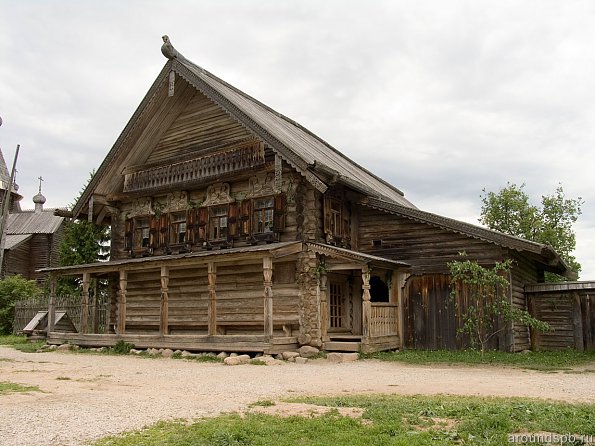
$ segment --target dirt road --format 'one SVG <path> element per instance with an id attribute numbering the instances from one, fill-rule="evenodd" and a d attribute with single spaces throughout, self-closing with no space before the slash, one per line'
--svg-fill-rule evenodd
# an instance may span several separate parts
<path id="1" fill-rule="evenodd" d="M 42 392 L 19 393 L 0 396 L 0 445 L 77 445 L 87 440 L 142 427 L 167 418 L 193 418 L 243 409 L 251 402 L 303 395 L 370 393 L 524 396 L 576 402 L 595 402 L 595 373 L 547 373 L 501 367 L 415 366 L 369 360 L 338 364 L 319 359 L 305 364 L 286 363 L 269 366 L 245 365 L 236 366 L 171 359 L 151 359 L 132 356 L 111 356 L 53 352 L 49 353 L 26 354 L 10 348 L 0 347 L 0 380 L 39 386 Z"/>

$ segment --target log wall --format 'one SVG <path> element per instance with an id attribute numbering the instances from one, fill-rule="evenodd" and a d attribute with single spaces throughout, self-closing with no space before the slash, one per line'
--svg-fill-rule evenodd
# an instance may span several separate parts
<path id="1" fill-rule="evenodd" d="M 263 268 L 261 263 L 238 265 L 218 265 L 216 271 L 215 291 L 216 295 L 216 317 L 218 334 L 262 334 L 264 326 L 264 307 Z M 208 307 L 209 295 L 206 265 L 202 267 L 169 268 L 168 299 L 168 330 L 171 335 L 206 335 L 208 326 Z M 149 269 L 145 271 L 132 271 L 128 273 L 126 296 L 126 333 L 147 334 L 158 334 L 160 325 L 161 292 L 160 269 Z M 299 329 L 299 294 L 296 282 L 287 282 L 287 272 L 277 278 L 273 274 L 273 319 L 276 335 L 284 332 L 289 336 L 291 331 Z M 286 272 L 292 265 L 295 270 L 295 262 L 282 262 L 279 268 Z"/>
<path id="2" fill-rule="evenodd" d="M 477 261 L 484 266 L 491 265 L 505 258 L 505 251 L 498 246 L 460 234 L 384 212 L 364 207 L 360 207 L 358 240 L 359 244 L 358 249 L 363 252 L 409 263 L 412 267 L 412 274 L 445 274 L 449 273 L 447 262 L 460 259 L 459 252 L 466 252 L 469 258 Z"/>

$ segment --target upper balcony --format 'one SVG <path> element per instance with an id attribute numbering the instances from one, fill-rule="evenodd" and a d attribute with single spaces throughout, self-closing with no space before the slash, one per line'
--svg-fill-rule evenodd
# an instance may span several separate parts
<path id="1" fill-rule="evenodd" d="M 164 188 L 191 183 L 198 183 L 232 173 L 244 170 L 252 169 L 265 163 L 264 143 L 254 142 L 249 145 L 245 145 L 170 164 L 150 167 L 143 166 L 127 169 L 124 173 L 125 179 L 123 192 L 132 192 Z"/>

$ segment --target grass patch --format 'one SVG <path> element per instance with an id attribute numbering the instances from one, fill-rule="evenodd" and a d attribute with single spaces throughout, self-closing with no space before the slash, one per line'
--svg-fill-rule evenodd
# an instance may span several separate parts
<path id="1" fill-rule="evenodd" d="M 37 341 L 31 342 L 24 336 L 4 335 L 0 337 L 0 345 L 12 347 L 20 351 L 27 353 L 34 353 L 44 345 L 45 345 L 45 341 Z"/>
<path id="2" fill-rule="evenodd" d="M 317 445 L 355 446 L 372 445 L 508 445 L 508 435 L 517 432 L 551 432 L 564 434 L 595 435 L 595 405 L 553 403 L 527 399 L 516 399 L 435 396 L 366 395 L 362 396 L 321 397 L 301 398 L 293 401 L 333 407 L 358 407 L 364 409 L 363 420 L 340 416 L 336 410 L 317 417 L 292 416 L 285 418 L 248 412 L 245 416 L 230 414 L 201 420 L 191 424 L 183 422 L 163 422 L 146 429 L 100 440 L 95 446 L 160 445 L 298 445 L 302 446 Z"/>
<path id="3" fill-rule="evenodd" d="M 26 337 L 24 336 L 8 335 L 0 335 L 0 345 L 5 346 L 10 346 L 27 343 L 28 342 Z"/>
<path id="4" fill-rule="evenodd" d="M 36 391 L 40 391 L 39 386 L 27 386 L 15 383 L 3 381 L 0 384 L 0 395 L 12 393 L 27 392 Z"/>
<path id="5" fill-rule="evenodd" d="M 260 400 L 250 404 L 249 407 L 268 407 L 275 406 L 275 402 L 271 400 Z"/>
<path id="6" fill-rule="evenodd" d="M 479 351 L 453 351 L 439 350 L 435 351 L 421 350 L 405 350 L 398 352 L 380 352 L 361 355 L 362 358 L 377 359 L 387 361 L 393 361 L 414 364 L 457 364 L 466 365 L 483 364 L 506 365 L 529 369 L 546 371 L 557 370 L 569 370 L 574 367 L 595 363 L 595 352 L 580 352 L 571 350 L 559 351 L 550 351 L 523 353 L 512 353 L 489 351 L 484 354 L 483 360 Z"/>

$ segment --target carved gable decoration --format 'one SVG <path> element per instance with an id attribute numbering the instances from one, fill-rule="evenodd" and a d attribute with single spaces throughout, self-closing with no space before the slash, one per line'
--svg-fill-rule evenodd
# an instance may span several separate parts
<path id="1" fill-rule="evenodd" d="M 223 204 L 227 204 L 234 201 L 230 195 L 230 185 L 227 183 L 215 183 L 207 188 L 207 197 L 203 205 L 208 206 Z"/>
<path id="2" fill-rule="evenodd" d="M 270 172 L 265 175 L 254 176 L 249 179 L 249 189 L 247 194 L 247 198 L 252 198 L 262 196 L 271 195 L 275 193 L 275 173 Z"/>
<path id="3" fill-rule="evenodd" d="M 134 217 L 139 216 L 150 215 L 153 213 L 152 206 L 152 198 L 148 197 L 145 197 L 134 200 L 132 204 L 132 210 L 130 216 Z"/>
<path id="4" fill-rule="evenodd" d="M 167 198 L 167 202 L 165 210 L 167 212 L 173 212 L 187 210 L 188 208 L 188 196 L 187 192 L 183 191 L 178 191 L 168 194 Z"/>

